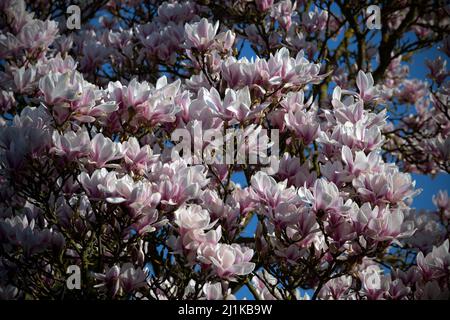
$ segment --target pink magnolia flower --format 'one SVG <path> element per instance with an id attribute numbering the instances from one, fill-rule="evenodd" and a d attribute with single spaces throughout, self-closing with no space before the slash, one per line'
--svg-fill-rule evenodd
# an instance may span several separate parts
<path id="1" fill-rule="evenodd" d="M 175 3 L 167 2 L 163 2 L 158 8 L 158 15 L 156 18 L 161 22 L 165 22 L 172 21 L 176 22 L 183 21 L 189 21 L 193 18 L 195 14 L 194 5 L 193 3 L 188 1 L 189 2 L 173 2 Z"/>
<path id="2" fill-rule="evenodd" d="M 147 273 L 140 268 L 134 268 L 133 264 L 129 263 L 125 263 L 121 268 L 120 279 L 121 285 L 121 289 L 126 293 L 130 293 L 137 289 L 146 285 Z"/>
<path id="3" fill-rule="evenodd" d="M 441 286 L 438 281 L 434 280 L 432 281 L 428 281 L 422 286 L 424 287 L 419 287 L 415 294 L 415 299 L 422 300 L 448 300 L 450 296 L 450 292 L 449 292 L 448 288 Z"/>
<path id="4" fill-rule="evenodd" d="M 353 185 L 359 194 L 363 201 L 370 202 L 374 204 L 383 204 L 387 202 L 386 198 L 388 190 L 388 185 L 384 175 L 380 174 L 376 174 L 368 173 L 369 174 L 364 174 L 353 180 Z"/>
<path id="5" fill-rule="evenodd" d="M 8 1 L 3 1 L 0 5 L 1 10 L 3 10 L 5 14 L 10 20 L 15 20 L 11 22 L 11 26 L 14 32 L 17 33 L 29 22 L 33 21 L 33 14 L 26 11 L 26 5 L 24 1 L 14 1 L 10 0 Z M 14 17 L 14 19 L 10 18 Z"/>
<path id="6" fill-rule="evenodd" d="M 188 167 L 186 162 L 181 159 L 168 164 L 155 163 L 150 170 L 154 173 L 150 175 L 151 180 L 158 184 L 158 190 L 161 195 L 161 201 L 163 204 L 172 205 L 181 204 L 185 201 L 196 197 L 200 194 L 200 190 L 207 185 L 209 181 L 206 177 L 205 167 L 200 165 Z"/>
<path id="7" fill-rule="evenodd" d="M 405 214 L 404 226 L 412 225 L 416 230 L 413 237 L 402 239 L 402 242 L 412 247 L 417 248 L 425 254 L 432 251 L 433 246 L 440 245 L 445 240 L 446 236 L 445 227 L 441 223 L 439 217 L 431 212 L 424 210 L 411 210 Z"/>
<path id="8" fill-rule="evenodd" d="M 301 247 L 308 247 L 311 243 L 319 230 L 319 226 L 317 223 L 315 214 L 308 208 L 304 207 L 297 210 L 298 214 L 292 217 L 293 218 L 290 224 L 286 228 L 286 233 L 292 241 L 297 241 L 296 246 Z M 287 212 L 291 211 L 292 209 Z"/>
<path id="9" fill-rule="evenodd" d="M 128 175 L 125 175 L 117 179 L 117 175 L 112 175 L 111 179 L 107 180 L 106 184 L 98 185 L 99 189 L 104 191 L 107 196 L 106 201 L 110 203 L 116 204 L 123 203 L 127 202 L 131 196 L 132 193 L 135 186 L 134 180 Z"/>
<path id="10" fill-rule="evenodd" d="M 271 16 L 277 19 L 281 26 L 286 30 L 290 28 L 292 21 L 291 23 L 291 18 L 297 4 L 295 0 L 293 4 L 291 0 L 285 0 L 283 1 L 277 2 L 272 8 Z M 269 3 L 263 3 L 265 4 L 260 4 L 260 6 L 269 7 Z"/>
<path id="11" fill-rule="evenodd" d="M 305 185 L 310 188 L 314 183 L 317 178 L 317 173 L 314 172 L 310 172 L 311 164 L 308 160 L 302 166 L 300 163 L 300 159 L 296 157 L 290 157 L 286 152 L 280 160 L 279 168 L 276 175 L 280 181 L 288 180 L 288 186 L 300 187 Z"/>
<path id="12" fill-rule="evenodd" d="M 196 251 L 202 245 L 205 251 L 211 246 L 217 245 L 222 235 L 221 227 L 220 226 L 215 230 L 210 230 L 215 225 L 216 221 L 210 223 L 210 215 L 208 211 L 197 205 L 190 205 L 192 206 L 179 208 L 175 213 L 175 218 L 174 222 L 178 227 L 179 238 L 177 239 L 176 243 L 172 245 L 178 251 L 182 251 L 184 249 Z"/>
<path id="13" fill-rule="evenodd" d="M 253 210 L 255 205 L 253 201 L 250 197 L 250 193 L 249 188 L 242 189 L 240 188 L 235 188 L 232 193 L 231 195 L 242 216 L 246 216 L 247 214 Z"/>
<path id="14" fill-rule="evenodd" d="M 320 178 L 315 181 L 314 186 L 310 189 L 304 187 L 298 188 L 298 194 L 303 202 L 311 206 L 315 213 L 320 216 L 328 212 L 333 213 L 344 214 L 349 210 L 348 204 L 344 205 L 343 199 L 340 195 L 339 190 L 335 184 L 331 182 L 327 182 L 325 178 Z"/>
<path id="15" fill-rule="evenodd" d="M 219 117 L 224 120 L 231 120 L 233 115 L 228 109 L 236 103 L 236 92 L 231 89 L 226 89 L 225 96 L 223 102 L 218 91 L 213 87 L 209 91 L 204 88 L 200 88 L 197 98 L 191 102 L 189 106 L 189 110 L 185 110 L 188 115 L 184 118 L 193 119 L 202 119 L 202 121 L 204 117 L 210 117 L 215 116 Z"/>
<path id="16" fill-rule="evenodd" d="M 250 62 L 244 57 L 238 60 L 234 57 L 230 57 L 222 62 L 221 70 L 221 74 L 223 78 L 227 83 L 230 88 L 237 89 L 242 86 L 248 83 L 247 78 L 251 77 L 251 74 L 247 75 L 246 72 L 249 68 Z"/>
<path id="17" fill-rule="evenodd" d="M 24 25 L 19 34 L 18 33 L 18 38 L 24 47 L 29 48 L 40 48 L 46 50 L 49 46 L 55 39 L 57 35 L 58 31 L 57 23 L 51 20 L 41 21 L 42 20 L 33 19 Z"/>
<path id="18" fill-rule="evenodd" d="M 21 68 L 16 70 L 16 72 L 14 72 L 14 83 L 16 88 L 19 93 L 26 93 L 32 91 L 34 88 L 34 83 L 36 80 L 36 73 L 37 71 L 35 67 L 28 68 L 22 67 Z"/>
<path id="19" fill-rule="evenodd" d="M 256 5 L 258 9 L 259 10 L 263 12 L 264 12 L 268 10 L 272 7 L 274 1 L 272 0 L 256 0 Z"/>
<path id="20" fill-rule="evenodd" d="M 145 206 L 139 213 L 137 222 L 133 223 L 130 227 L 126 229 L 126 234 L 125 239 L 132 235 L 132 232 L 136 232 L 137 234 L 142 235 L 156 231 L 160 227 L 165 226 L 168 222 L 168 220 L 163 218 L 158 221 L 159 217 L 158 210 L 154 208 L 149 206 Z M 153 197 L 157 199 L 158 194 L 154 194 Z"/>
<path id="21" fill-rule="evenodd" d="M 303 110 L 306 112 L 305 108 L 306 109 L 313 105 L 312 101 L 313 102 L 311 98 L 306 101 L 305 100 L 304 91 L 302 90 L 298 92 L 290 92 L 281 100 L 280 105 L 287 111 L 285 112 L 290 112 L 294 113 L 299 110 Z"/>
<path id="22" fill-rule="evenodd" d="M 256 201 L 261 202 L 273 208 L 277 207 L 278 204 L 282 202 L 287 202 L 295 200 L 297 196 L 294 187 L 287 188 L 287 181 L 277 183 L 274 178 L 261 171 L 255 174 L 251 179 L 250 196 Z"/>
<path id="23" fill-rule="evenodd" d="M 252 103 L 249 89 L 246 85 L 245 87 L 239 90 L 234 94 L 234 91 L 227 91 L 231 96 L 233 102 L 226 108 L 228 112 L 232 115 L 235 120 L 240 123 L 245 120 L 252 119 L 266 106 L 262 104 L 256 107 L 252 107 Z M 233 121 L 230 123 L 232 124 L 235 122 Z"/>
<path id="24" fill-rule="evenodd" d="M 433 202 L 437 208 L 438 208 L 441 210 L 445 210 L 449 211 L 450 209 L 450 203 L 448 195 L 446 190 L 440 190 L 437 195 L 434 195 L 433 198 Z"/>
<path id="25" fill-rule="evenodd" d="M 398 88 L 396 94 L 400 102 L 404 103 L 408 103 L 415 104 L 426 96 L 428 92 L 428 85 L 426 82 L 415 79 L 411 80 L 407 79 L 402 82 L 402 87 Z"/>
<path id="26" fill-rule="evenodd" d="M 362 234 L 377 241 L 386 241 L 411 236 L 416 231 L 410 226 L 405 230 L 404 224 L 404 215 L 401 209 L 391 209 L 388 207 L 382 208 L 375 206 L 372 210 L 370 204 L 366 203 L 357 210 L 353 211 L 352 216 L 355 226 L 357 232 Z"/>
<path id="27" fill-rule="evenodd" d="M 389 290 L 386 295 L 391 299 L 393 299 L 398 300 L 403 299 L 408 296 L 408 295 L 411 291 L 411 288 L 406 286 L 405 285 L 400 279 L 395 279 L 390 283 Z"/>
<path id="28" fill-rule="evenodd" d="M 209 262 L 212 266 L 215 272 L 219 277 L 233 281 L 236 276 L 241 276 L 246 275 L 252 272 L 255 266 L 255 263 L 250 262 L 253 256 L 253 250 L 245 247 L 242 247 L 237 244 L 227 245 L 229 244 L 217 244 L 214 250 L 203 252 L 202 251 L 203 247 L 199 247 L 198 252 L 203 261 Z"/>
<path id="29" fill-rule="evenodd" d="M 217 192 L 210 190 L 203 191 L 201 196 L 202 202 L 202 207 L 206 208 L 210 213 L 213 220 L 222 218 L 225 219 L 229 218 L 233 218 L 233 213 L 230 207 L 226 204 L 223 201 Z"/>
<path id="30" fill-rule="evenodd" d="M 236 37 L 235 33 L 229 30 L 228 31 L 218 34 L 216 38 L 216 47 L 221 51 L 230 51 L 232 48 L 235 41 Z"/>
<path id="31" fill-rule="evenodd" d="M 115 171 L 108 172 L 105 168 L 101 168 L 103 169 L 96 170 L 90 175 L 86 172 L 81 172 L 79 176 L 79 180 L 86 192 L 89 197 L 94 200 L 98 200 L 104 198 L 106 199 L 109 195 L 109 192 L 107 186 L 110 186 L 110 190 L 113 191 L 114 184 L 117 179 Z"/>
<path id="32" fill-rule="evenodd" d="M 82 58 L 80 62 L 80 70 L 87 73 L 94 72 L 96 68 L 101 66 L 105 60 L 107 56 L 111 53 L 111 49 L 105 46 L 101 43 L 93 39 L 85 39 L 82 48 Z"/>
<path id="33" fill-rule="evenodd" d="M 333 162 L 327 162 L 323 165 L 320 165 L 320 171 L 323 177 L 325 177 L 328 181 L 333 182 L 336 186 L 341 187 L 352 180 L 353 178 L 351 174 L 345 170 L 341 162 L 335 161 Z"/>
<path id="34" fill-rule="evenodd" d="M 179 227 L 179 231 L 182 235 L 186 231 L 190 230 L 199 229 L 206 230 L 204 229 L 209 229 L 215 224 L 210 222 L 210 216 L 208 211 L 203 209 L 197 205 L 190 205 L 192 206 L 179 208 L 175 213 L 175 224 Z"/>
<path id="35" fill-rule="evenodd" d="M 194 48 L 200 51 L 204 51 L 211 47 L 219 27 L 219 22 L 216 22 L 214 25 L 208 22 L 208 21 L 205 17 L 198 22 L 193 24 L 185 24 L 186 48 Z"/>
<path id="36" fill-rule="evenodd" d="M 135 269 L 131 263 L 125 263 L 120 267 L 117 265 L 115 265 L 108 270 L 105 274 L 97 273 L 93 276 L 102 283 L 95 285 L 95 287 L 100 288 L 104 287 L 112 297 L 123 293 L 127 294 L 141 287 L 146 285 L 147 274 L 143 270 L 139 268 Z"/>
<path id="37" fill-rule="evenodd" d="M 302 110 L 299 110 L 294 113 L 288 112 L 285 116 L 285 120 L 286 126 L 294 132 L 296 136 L 300 139 L 304 146 L 306 146 L 313 142 L 317 137 L 319 133 L 319 124 L 314 113 L 312 112 L 306 112 Z"/>
<path id="38" fill-rule="evenodd" d="M 341 98 L 342 91 L 340 87 L 336 87 L 333 92 L 333 96 L 332 103 L 334 110 L 334 115 L 339 123 L 345 124 L 348 121 L 354 124 L 361 120 L 365 119 L 364 105 L 363 101 L 359 100 L 355 102 L 354 101 L 351 96 L 346 98 L 342 103 Z"/>
<path id="39" fill-rule="evenodd" d="M 402 173 L 396 168 L 385 165 L 385 171 L 378 173 L 366 173 L 361 175 L 353 180 L 353 185 L 363 200 L 380 205 L 389 203 L 396 204 L 407 201 L 420 192 L 420 190 L 414 190 L 415 183 L 409 174 Z"/>
<path id="40" fill-rule="evenodd" d="M 210 282 L 206 282 L 202 289 L 206 300 L 235 300 L 235 297 L 232 293 L 231 295 L 231 291 L 230 287 L 225 293 L 222 291 L 225 291 L 222 286 L 223 285 L 219 282 L 214 283 Z"/>
<path id="41" fill-rule="evenodd" d="M 44 97 L 44 102 L 49 105 L 53 105 L 58 104 L 64 102 L 68 102 L 76 100 L 80 97 L 82 90 L 82 84 L 83 80 L 81 74 L 75 71 L 76 72 L 57 73 L 51 72 L 47 75 L 39 80 L 39 88 Z"/>
<path id="42" fill-rule="evenodd" d="M 290 264 L 295 265 L 300 257 L 301 257 L 301 253 L 299 248 L 298 246 L 293 244 L 286 248 L 280 248 L 275 250 L 275 254 L 280 257 L 284 259 Z"/>
<path id="43" fill-rule="evenodd" d="M 166 123 L 175 122 L 176 117 L 175 116 L 177 112 L 181 109 L 178 105 L 174 103 L 177 97 L 180 93 L 180 79 L 172 83 L 168 84 L 166 76 L 159 78 L 156 84 L 156 88 L 152 90 L 151 94 L 146 102 L 138 106 L 137 109 L 138 113 L 145 119 L 149 121 L 152 126 L 160 123 Z"/>
<path id="44" fill-rule="evenodd" d="M 447 239 L 438 247 L 433 247 L 433 250 L 425 256 L 422 252 L 419 252 L 416 258 L 417 264 L 424 278 L 428 280 L 431 279 L 438 279 L 441 277 L 447 277 L 450 269 L 450 259 L 449 244 L 449 240 Z"/>
<path id="45" fill-rule="evenodd" d="M 155 161 L 158 157 L 157 155 L 153 155 L 153 153 L 149 145 L 145 145 L 141 148 L 138 141 L 135 137 L 132 137 L 122 144 L 123 149 L 125 150 L 124 155 L 124 160 L 131 170 L 135 171 L 142 175 L 147 171 L 149 164 Z"/>
<path id="46" fill-rule="evenodd" d="M 366 297 L 367 299 L 372 300 L 382 299 L 385 293 L 389 290 L 390 284 L 389 278 L 383 275 L 381 270 L 378 265 L 366 263 L 366 265 L 362 265 L 361 270 L 359 275 L 362 283 L 362 292 Z"/>
<path id="47" fill-rule="evenodd" d="M 250 112 L 251 101 L 250 92 L 247 86 L 242 89 L 237 91 L 236 95 L 236 99 L 235 103 L 228 107 L 227 109 L 231 112 L 238 122 L 241 122 L 247 118 Z"/>
<path id="48" fill-rule="evenodd" d="M 428 145 L 431 152 L 439 158 L 446 159 L 450 159 L 450 135 L 446 137 L 442 134 L 439 134 L 438 136 L 428 141 Z"/>
<path id="49" fill-rule="evenodd" d="M 112 83 L 111 81 L 108 85 L 108 91 L 111 98 L 121 105 L 122 108 L 136 107 L 145 102 L 146 102 L 150 95 L 151 89 L 150 85 L 146 81 L 139 83 L 134 77 L 127 86 L 123 86 L 119 81 Z"/>
<path id="50" fill-rule="evenodd" d="M 352 280 L 351 276 L 345 275 L 337 278 L 332 279 L 326 283 L 320 291 L 319 295 L 322 299 L 331 300 L 337 300 L 349 298 L 351 286 L 352 284 Z"/>
<path id="51" fill-rule="evenodd" d="M 96 279 L 101 281 L 103 282 L 94 286 L 98 288 L 105 287 L 111 295 L 113 298 L 119 292 L 120 288 L 120 267 L 116 265 L 112 266 L 114 267 L 109 268 L 105 274 L 97 273 L 94 275 Z"/>
<path id="52" fill-rule="evenodd" d="M 40 74 L 45 74 L 50 72 L 59 73 L 64 73 L 68 72 L 75 71 L 77 67 L 77 62 L 69 55 L 62 57 L 59 51 L 56 56 L 50 59 L 46 60 L 40 60 L 37 65 L 38 70 Z"/>
<path id="53" fill-rule="evenodd" d="M 449 74 L 447 70 L 447 60 L 442 59 L 442 57 L 438 56 L 435 60 L 431 61 L 430 60 L 426 60 L 426 64 L 430 71 L 430 77 L 435 80 L 438 84 L 441 84 L 446 78 Z"/>
<path id="54" fill-rule="evenodd" d="M 0 156 L 0 162 L 4 168 L 16 170 L 22 168 L 25 163 L 25 158 L 28 157 L 35 159 L 39 157 L 47 151 L 51 146 L 51 136 L 50 132 L 46 126 L 47 121 L 43 121 L 43 119 L 39 118 L 37 108 L 31 108 L 27 107 L 22 112 L 22 117 L 16 116 L 13 120 L 14 126 L 0 126 L 0 145 L 1 149 Z M 33 119 L 28 116 L 37 117 L 37 119 Z"/>
<path id="55" fill-rule="evenodd" d="M 343 146 L 342 151 L 342 160 L 345 165 L 348 172 L 355 176 L 359 176 L 359 174 L 372 171 L 378 167 L 381 161 L 381 157 L 376 153 L 372 151 L 367 157 L 364 152 L 360 151 L 355 152 L 355 156 L 354 158 L 349 146 Z"/>
<path id="56" fill-rule="evenodd" d="M 30 219 L 25 215 L 22 216 L 18 215 L 13 217 L 4 219 L 0 219 L 0 238 L 5 240 L 15 247 L 21 248 L 26 256 L 30 256 L 44 251 L 50 249 L 59 254 L 65 245 L 65 239 L 60 233 L 50 229 L 40 229 L 37 225 L 35 219 Z"/>
<path id="57" fill-rule="evenodd" d="M 157 218 L 152 210 L 160 203 L 161 195 L 153 189 L 155 189 L 151 183 L 140 181 L 136 182 L 128 175 L 124 175 L 118 179 L 117 174 L 115 171 L 107 172 L 105 168 L 97 170 L 90 176 L 84 172 L 80 174 L 79 179 L 88 196 L 93 200 L 98 200 L 102 199 L 111 204 L 121 204 L 126 205 L 129 209 L 128 213 L 132 217 L 138 217 L 142 215 L 146 216 L 147 221 L 145 219 L 139 222 L 140 227 L 143 228 L 143 222 L 154 223 L 156 220 L 149 221 L 150 217 Z"/>
<path id="58" fill-rule="evenodd" d="M 253 276 L 251 281 L 258 295 L 261 299 L 268 300 L 274 300 L 281 299 L 281 294 L 280 290 L 276 287 L 277 279 L 265 270 L 261 271 L 257 271 L 258 276 Z M 274 287 L 274 290 L 269 289 L 269 287 Z"/>
<path id="59" fill-rule="evenodd" d="M 6 112 L 13 107 L 16 103 L 13 92 L 12 91 L 8 91 L 0 90 L 0 112 Z"/>
<path id="60" fill-rule="evenodd" d="M 329 14 L 326 10 L 321 11 L 316 7 L 314 11 L 310 11 L 302 13 L 302 21 L 306 28 L 307 32 L 311 33 L 314 32 L 318 32 L 322 30 L 326 27 Z"/>
<path id="61" fill-rule="evenodd" d="M 337 124 L 334 128 L 332 133 L 321 131 L 319 133 L 319 137 L 317 141 L 331 148 L 338 148 L 343 145 L 347 145 L 350 149 L 370 152 L 378 148 L 383 142 L 383 137 L 380 128 L 376 126 L 372 126 L 370 127 L 362 121 L 358 121 L 355 125 L 350 122 L 346 122 L 345 124 Z"/>

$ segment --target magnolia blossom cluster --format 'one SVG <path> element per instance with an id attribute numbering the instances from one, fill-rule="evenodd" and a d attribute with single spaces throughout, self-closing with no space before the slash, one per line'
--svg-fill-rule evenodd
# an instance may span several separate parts
<path id="1" fill-rule="evenodd" d="M 441 58 L 427 62 L 431 83 L 409 78 L 400 56 L 389 63 L 381 79 L 377 72 L 367 72 L 376 53 L 370 46 L 364 64 L 350 70 L 321 63 L 324 57 L 319 39 L 339 32 L 346 20 L 318 7 L 302 13 L 303 1 L 277 1 L 265 0 L 211 3 L 211 10 L 199 1 L 169 1 L 156 6 L 145 22 L 126 25 L 127 17 L 120 16 L 121 1 L 110 2 L 105 8 L 116 14 L 99 18 L 97 23 L 71 34 L 53 19 L 42 20 L 27 10 L 24 0 L 7 0 L 0 5 L 4 19 L 0 26 L 0 299 L 57 298 L 154 299 L 234 299 L 241 286 L 247 286 L 255 299 L 449 299 L 450 268 L 449 235 L 450 203 L 446 190 L 434 196 L 435 211 L 414 210 L 412 200 L 419 192 L 410 172 L 436 173 L 449 170 L 450 125 L 446 61 Z M 223 136 L 230 129 L 250 130 L 278 129 L 280 155 L 265 154 L 278 162 L 277 170 L 255 163 L 202 163 L 203 152 L 212 146 L 221 153 L 222 143 L 203 141 L 196 133 L 200 130 Z M 187 146 L 200 151 L 191 158 L 175 150 L 176 143 L 171 136 L 179 128 L 194 134 Z M 67 267 L 73 265 L 82 268 L 81 290 L 66 290 Z M 389 105 L 413 105 L 417 111 L 402 117 L 401 121 L 392 120 Z M 246 23 L 234 25 L 211 18 L 221 8 Z M 239 52 L 247 42 L 258 55 L 248 59 Z M 388 18 L 392 30 L 404 17 L 401 12 Z M 254 141 L 247 142 L 237 153 L 255 152 Z M 417 38 L 433 36 L 416 26 Z M 250 16 L 251 24 L 243 17 L 248 10 Z"/>

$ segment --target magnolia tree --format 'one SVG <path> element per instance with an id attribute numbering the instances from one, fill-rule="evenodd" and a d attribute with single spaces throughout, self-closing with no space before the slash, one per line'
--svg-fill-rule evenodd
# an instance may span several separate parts
<path id="1" fill-rule="evenodd" d="M 5 0 L 0 2 L 0 297 L 4 299 L 235 299 L 235 294 L 247 287 L 253 299 L 448 299 L 450 295 L 450 202 L 446 190 L 434 196 L 435 211 L 415 211 L 411 201 L 419 192 L 410 173 L 433 175 L 450 171 L 450 117 L 447 60 L 450 53 L 449 10 L 441 1 L 305 1 L 297 0 L 181 1 L 133 0 L 57 1 Z M 428 79 L 411 79 L 408 63 L 419 49 L 434 47 L 440 54 L 426 62 Z"/>

